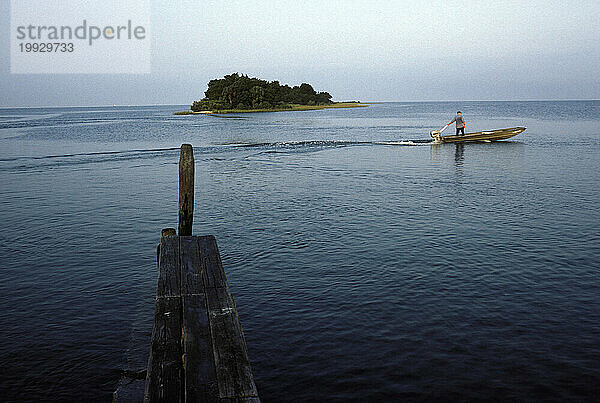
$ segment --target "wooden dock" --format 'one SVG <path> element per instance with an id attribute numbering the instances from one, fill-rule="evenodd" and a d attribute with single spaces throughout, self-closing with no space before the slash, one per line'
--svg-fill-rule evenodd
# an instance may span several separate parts
<path id="1" fill-rule="evenodd" d="M 179 236 L 173 228 L 163 229 L 157 251 L 158 267 L 158 276 L 155 313 L 143 400 L 149 402 L 260 402 L 254 381 L 241 324 L 239 320 L 235 301 L 229 290 L 215 236 L 192 236 L 194 181 L 194 163 L 192 146 L 184 144 L 181 149 L 179 169 Z M 124 390 L 115 392 L 115 400 L 120 401 L 119 396 L 128 396 Z"/>
<path id="2" fill-rule="evenodd" d="M 259 402 L 258 393 L 254 382 L 242 329 L 238 316 L 235 301 L 229 290 L 215 238 L 211 236 L 186 236 L 162 235 L 159 251 L 159 271 L 154 321 L 144 400 L 150 402 L 166 401 Z"/>

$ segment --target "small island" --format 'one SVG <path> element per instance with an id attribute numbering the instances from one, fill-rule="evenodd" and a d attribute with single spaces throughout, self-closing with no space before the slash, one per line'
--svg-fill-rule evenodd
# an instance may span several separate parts
<path id="1" fill-rule="evenodd" d="M 358 101 L 342 102 L 332 102 L 332 96 L 327 92 L 316 92 L 310 84 L 303 83 L 298 86 L 281 85 L 278 81 L 268 81 L 261 79 L 248 77 L 248 75 L 234 73 L 219 79 L 213 79 L 208 84 L 208 88 L 203 99 L 199 101 L 194 101 L 190 111 L 175 112 L 176 115 L 197 114 L 214 114 L 256 112 L 265 112 L 311 110 L 330 108 L 344 108 L 369 106 Z"/>

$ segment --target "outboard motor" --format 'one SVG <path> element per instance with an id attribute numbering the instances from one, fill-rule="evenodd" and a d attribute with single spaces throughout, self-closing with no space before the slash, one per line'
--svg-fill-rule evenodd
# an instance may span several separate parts
<path id="1" fill-rule="evenodd" d="M 435 143 L 441 143 L 441 132 L 438 130 L 434 130 L 430 131 L 430 136 L 434 139 Z"/>

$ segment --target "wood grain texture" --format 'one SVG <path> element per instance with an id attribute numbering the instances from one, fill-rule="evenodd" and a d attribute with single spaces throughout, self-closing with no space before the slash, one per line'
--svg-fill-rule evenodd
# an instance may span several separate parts
<path id="1" fill-rule="evenodd" d="M 210 330 L 206 299 L 202 277 L 199 249 L 196 237 L 180 237 L 182 288 L 183 318 L 184 340 L 183 339 L 184 367 L 185 401 L 194 401 L 219 402 L 219 395 L 214 363 L 212 340 Z"/>
<path id="2" fill-rule="evenodd" d="M 242 329 L 238 316 L 236 305 L 232 296 L 226 288 L 219 287 L 206 289 L 207 296 L 210 327 L 213 340 L 214 357 L 220 398 L 258 397 L 258 393 L 255 385 Z"/>
<path id="3" fill-rule="evenodd" d="M 195 166 L 194 162 L 193 149 L 190 144 L 182 144 L 180 153 L 179 170 L 179 224 L 178 231 L 179 235 L 187 236 L 192 235 L 192 230 L 194 203 L 194 182 Z"/>
<path id="4" fill-rule="evenodd" d="M 219 390 L 220 399 L 258 397 L 257 389 L 254 381 L 242 328 L 240 323 L 234 298 L 229 291 L 216 240 L 213 236 L 198 237 L 207 303 L 214 355 L 214 360 Z"/>
<path id="5" fill-rule="evenodd" d="M 148 402 L 204 401 L 209 402 L 258 402 L 259 398 L 252 374 L 242 327 L 239 320 L 235 301 L 229 290 L 216 240 L 213 236 L 193 237 L 195 236 L 162 236 L 158 251 L 159 269 L 157 287 L 156 307 L 144 398 Z"/>
<path id="6" fill-rule="evenodd" d="M 179 240 L 177 236 L 163 236 L 159 248 L 159 269 L 157 285 L 155 314 L 151 340 L 150 354 L 148 364 L 144 400 L 150 402 L 181 401 L 182 391 L 181 378 L 183 370 L 181 359 L 182 354 L 181 347 L 181 332 L 182 314 L 179 267 Z"/>
<path id="7" fill-rule="evenodd" d="M 177 402 L 182 400 L 183 389 L 181 382 L 183 369 L 181 358 L 181 324 L 182 316 L 180 298 L 164 297 L 157 297 L 151 342 L 150 355 L 148 364 L 144 402 Z"/>
<path id="8" fill-rule="evenodd" d="M 228 288 L 228 286 L 219 251 L 215 237 L 211 235 L 197 237 L 198 241 L 202 267 L 203 271 L 204 284 L 205 288 L 225 287 Z"/>
<path id="9" fill-rule="evenodd" d="M 176 297 L 180 297 L 181 293 L 180 288 L 180 274 L 179 263 L 180 259 L 179 246 L 179 240 L 177 236 L 164 236 L 166 237 L 161 237 L 159 267 L 159 273 L 157 291 L 157 297 L 169 296 Z"/>
<path id="10" fill-rule="evenodd" d="M 219 402 L 219 391 L 215 368 L 212 341 L 206 306 L 206 297 L 203 293 L 196 295 L 188 295 L 183 297 L 184 327 L 184 344 L 183 348 L 185 360 L 184 370 L 185 398 L 186 402 L 198 401 Z"/>

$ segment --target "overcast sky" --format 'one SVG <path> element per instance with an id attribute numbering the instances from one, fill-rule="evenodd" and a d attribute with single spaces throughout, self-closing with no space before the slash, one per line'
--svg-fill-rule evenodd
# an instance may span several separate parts
<path id="1" fill-rule="evenodd" d="M 210 79 L 237 72 L 293 85 L 308 82 L 318 91 L 329 91 L 336 100 L 391 101 L 453 100 L 600 99 L 600 5 L 597 0 L 587 1 L 418 1 L 301 1 L 152 1 L 152 74 L 88 75 L 11 74 L 9 64 L 10 2 L 0 0 L 0 34 L 3 38 L 0 56 L 0 106 L 30 106 L 160 104 L 188 104 L 201 98 Z"/>

